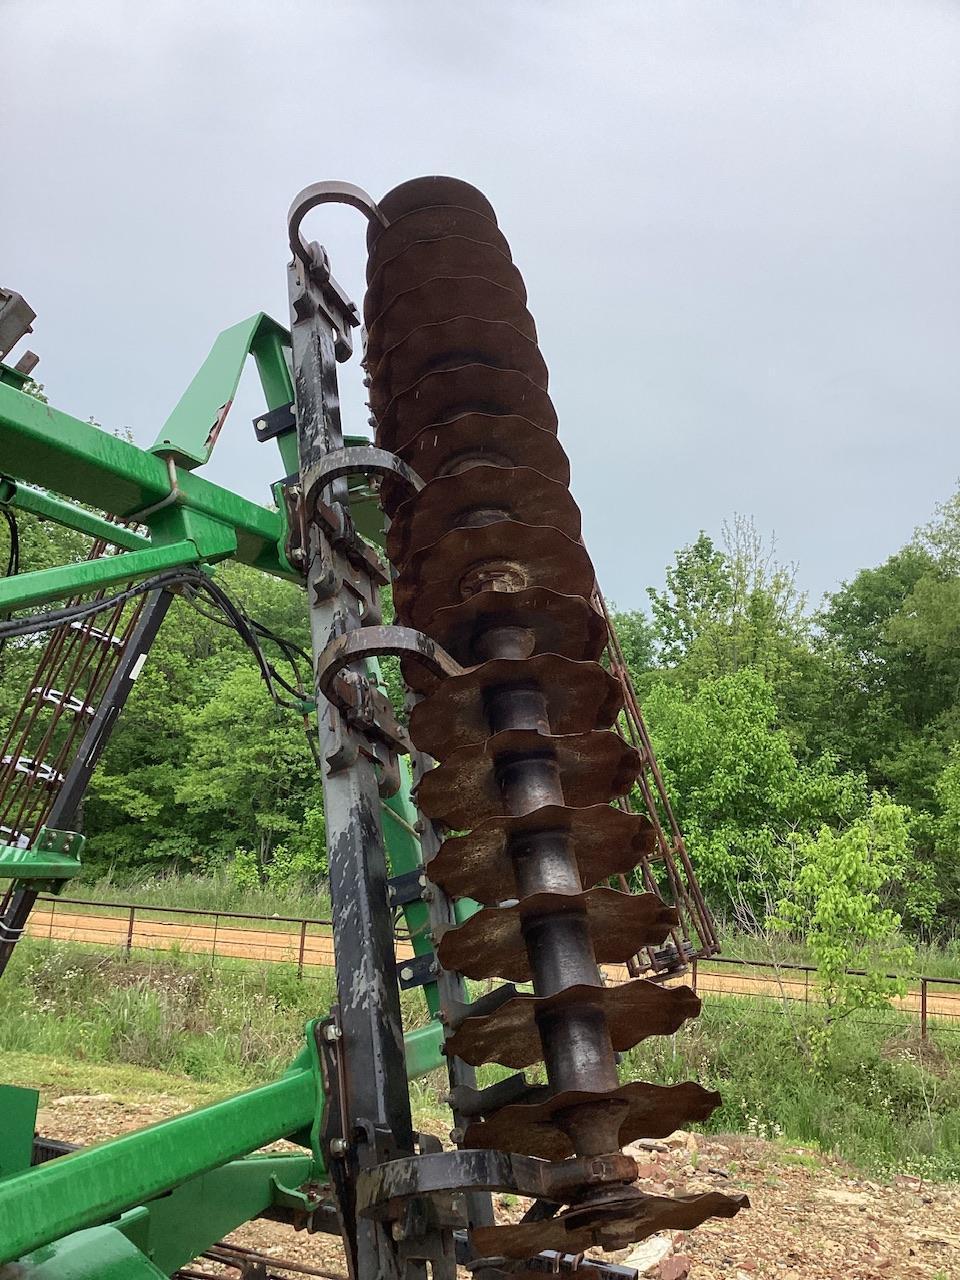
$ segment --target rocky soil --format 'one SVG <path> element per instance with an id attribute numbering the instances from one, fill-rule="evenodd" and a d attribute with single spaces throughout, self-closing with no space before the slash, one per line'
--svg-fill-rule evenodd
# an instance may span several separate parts
<path id="1" fill-rule="evenodd" d="M 655 1238 L 612 1257 L 657 1280 L 872 1280 L 960 1280 L 960 1185 L 922 1183 L 918 1178 L 896 1177 L 889 1184 L 866 1180 L 841 1163 L 800 1147 L 736 1136 L 718 1137 L 678 1134 L 663 1143 L 648 1143 L 634 1149 L 649 1189 L 681 1193 L 712 1189 L 747 1192 L 752 1205 L 735 1219 L 707 1224 L 693 1232 Z M 183 1102 L 166 1093 L 132 1102 L 109 1094 L 57 1095 L 47 1095 L 38 1120 L 41 1134 L 85 1145 L 150 1123 L 183 1110 Z M 277 1224 L 259 1222 L 246 1225 L 230 1238 L 241 1244 L 334 1273 L 344 1274 L 343 1252 L 330 1237 L 301 1235 Z M 520 1207 L 504 1198 L 499 1207 L 504 1217 L 516 1216 Z M 221 1269 L 206 1261 L 195 1268 L 216 1275 Z"/>

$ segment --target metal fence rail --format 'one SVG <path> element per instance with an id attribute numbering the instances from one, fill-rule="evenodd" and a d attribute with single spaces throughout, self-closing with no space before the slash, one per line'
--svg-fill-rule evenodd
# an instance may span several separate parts
<path id="1" fill-rule="evenodd" d="M 28 933 L 35 937 L 118 949 L 128 955 L 135 951 L 165 952 L 176 950 L 209 957 L 294 965 L 299 978 L 315 977 L 334 964 L 330 919 L 283 916 L 42 896 L 29 922 Z M 695 960 L 685 978 L 699 994 L 811 1005 L 821 1000 L 815 983 L 816 967 L 792 962 L 760 961 L 717 956 L 701 963 Z M 942 1030 L 960 1031 L 960 979 L 924 975 L 911 979 L 908 994 L 892 1001 L 893 1008 L 918 1020 L 921 1038 L 926 1039 L 932 1021 Z M 414 951 L 408 942 L 397 940 L 397 960 L 409 959 Z M 628 976 L 622 965 L 607 968 L 608 977 L 620 981 Z M 850 971 L 855 976 L 863 976 L 863 971 Z"/>
<path id="2" fill-rule="evenodd" d="M 296 965 L 298 977 L 316 976 L 316 970 L 333 968 L 332 920 L 326 919 L 100 901 L 43 895 L 28 922 L 27 934 L 33 937 L 116 948 L 129 955 L 133 950 L 161 952 L 174 950 L 213 957 Z M 406 959 L 414 954 L 409 944 L 398 942 L 397 959 Z"/>

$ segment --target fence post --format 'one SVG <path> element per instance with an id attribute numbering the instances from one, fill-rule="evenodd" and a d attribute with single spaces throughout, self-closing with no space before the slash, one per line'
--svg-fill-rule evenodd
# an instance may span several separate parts
<path id="1" fill-rule="evenodd" d="M 298 978 L 302 980 L 303 974 L 307 922 L 305 918 L 301 922 L 299 942 L 298 969 Z"/>
<path id="2" fill-rule="evenodd" d="M 921 977 L 921 1007 L 920 1011 L 921 1021 L 921 1041 L 927 1040 L 927 977 Z"/>
<path id="3" fill-rule="evenodd" d="M 805 990 L 804 1001 L 806 1007 L 809 1003 L 809 968 L 804 968 L 804 986 Z"/>
<path id="4" fill-rule="evenodd" d="M 125 954 L 129 957 L 131 953 L 134 929 L 135 913 L 136 907 L 132 904 L 129 909 L 128 918 L 128 923 L 125 948 Z"/>
<path id="5" fill-rule="evenodd" d="M 697 972 L 698 966 L 697 957 L 693 957 L 691 965 L 691 975 L 692 989 L 695 995 L 697 992 Z"/>

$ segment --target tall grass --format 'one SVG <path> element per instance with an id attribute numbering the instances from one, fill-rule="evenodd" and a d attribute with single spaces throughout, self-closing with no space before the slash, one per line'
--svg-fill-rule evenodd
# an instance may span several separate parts
<path id="1" fill-rule="evenodd" d="M 326 891 L 307 884 L 291 886 L 282 890 L 272 887 L 240 887 L 224 869 L 201 875 L 154 875 L 146 877 L 129 878 L 116 874 L 102 875 L 95 879 L 70 882 L 66 892 L 66 897 L 113 903 L 135 903 L 139 905 L 175 907 L 199 912 L 208 911 L 236 912 L 269 918 L 275 915 L 296 918 L 330 919 L 330 898 Z"/>
<path id="2" fill-rule="evenodd" d="M 721 956 L 763 963 L 788 963 L 809 965 L 813 963 L 810 951 L 802 942 L 794 941 L 784 936 L 745 932 L 726 926 L 721 929 Z M 903 975 L 911 979 L 922 976 L 945 978 L 960 978 L 960 934 L 954 934 L 933 942 L 918 942 L 915 938 L 905 937 L 899 940 L 913 948 L 913 958 L 903 970 Z"/>
<path id="3" fill-rule="evenodd" d="M 320 970 L 318 978 L 298 981 L 295 967 L 277 964 L 258 966 L 170 952 L 160 958 L 135 952 L 128 958 L 74 945 L 53 944 L 26 938 L 20 943 L 0 986 L 0 1049 L 33 1052 L 97 1062 L 129 1063 L 186 1075 L 201 1080 L 243 1085 L 274 1078 L 288 1066 L 300 1048 L 306 1019 L 325 1014 L 336 995 L 333 971 Z"/>
<path id="4" fill-rule="evenodd" d="M 879 1175 L 905 1171 L 932 1178 L 960 1179 L 960 1030 L 934 1026 L 929 1042 L 919 1042 L 916 1022 L 889 1010 L 839 1028 L 827 1064 L 817 1067 L 803 1046 L 815 1009 L 725 996 L 706 1001 L 703 1014 L 672 1037 L 647 1040 L 624 1057 L 621 1077 L 668 1083 L 695 1078 L 724 1098 L 707 1128 L 812 1144 Z M 336 996 L 332 970 L 298 981 L 295 966 L 252 964 L 177 953 L 120 955 L 111 952 L 24 938 L 0 986 L 0 1050 L 43 1054 L 71 1061 L 131 1064 L 182 1075 L 228 1091 L 278 1077 L 300 1050 L 306 1020 L 326 1013 Z M 419 1120 L 439 1132 L 451 1123 L 442 1101 L 447 1075 L 442 1069 L 410 1087 Z M 426 1017 L 421 992 L 402 995 L 405 1026 L 414 1027 Z M 479 1070 L 481 1086 L 508 1075 L 506 1068 L 490 1065 Z M 530 1079 L 542 1079 L 542 1066 L 527 1070 Z"/>
<path id="5" fill-rule="evenodd" d="M 812 1144 L 879 1175 L 908 1172 L 931 1178 L 960 1179 L 960 1029 L 943 1026 L 926 1043 L 918 1039 L 916 1022 L 892 1011 L 874 1012 L 837 1028 L 827 1062 L 817 1065 L 805 1048 L 806 1036 L 818 1012 L 764 1001 L 726 997 L 707 1001 L 701 1016 L 672 1038 L 647 1040 L 624 1057 L 624 1077 L 669 1083 L 692 1078 L 721 1093 L 723 1101 L 706 1126 L 712 1132 L 742 1132 Z"/>

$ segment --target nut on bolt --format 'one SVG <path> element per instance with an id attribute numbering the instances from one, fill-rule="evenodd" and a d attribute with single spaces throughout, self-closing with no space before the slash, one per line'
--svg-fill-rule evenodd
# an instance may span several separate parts
<path id="1" fill-rule="evenodd" d="M 346 1155 L 349 1149 L 349 1144 L 345 1138 L 341 1137 L 334 1137 L 329 1144 L 329 1150 L 331 1155 L 337 1157 L 342 1157 Z"/>
<path id="2" fill-rule="evenodd" d="M 332 1022 L 322 1027 L 322 1036 L 325 1041 L 330 1042 L 334 1042 L 342 1038 L 342 1031 L 338 1024 Z"/>

